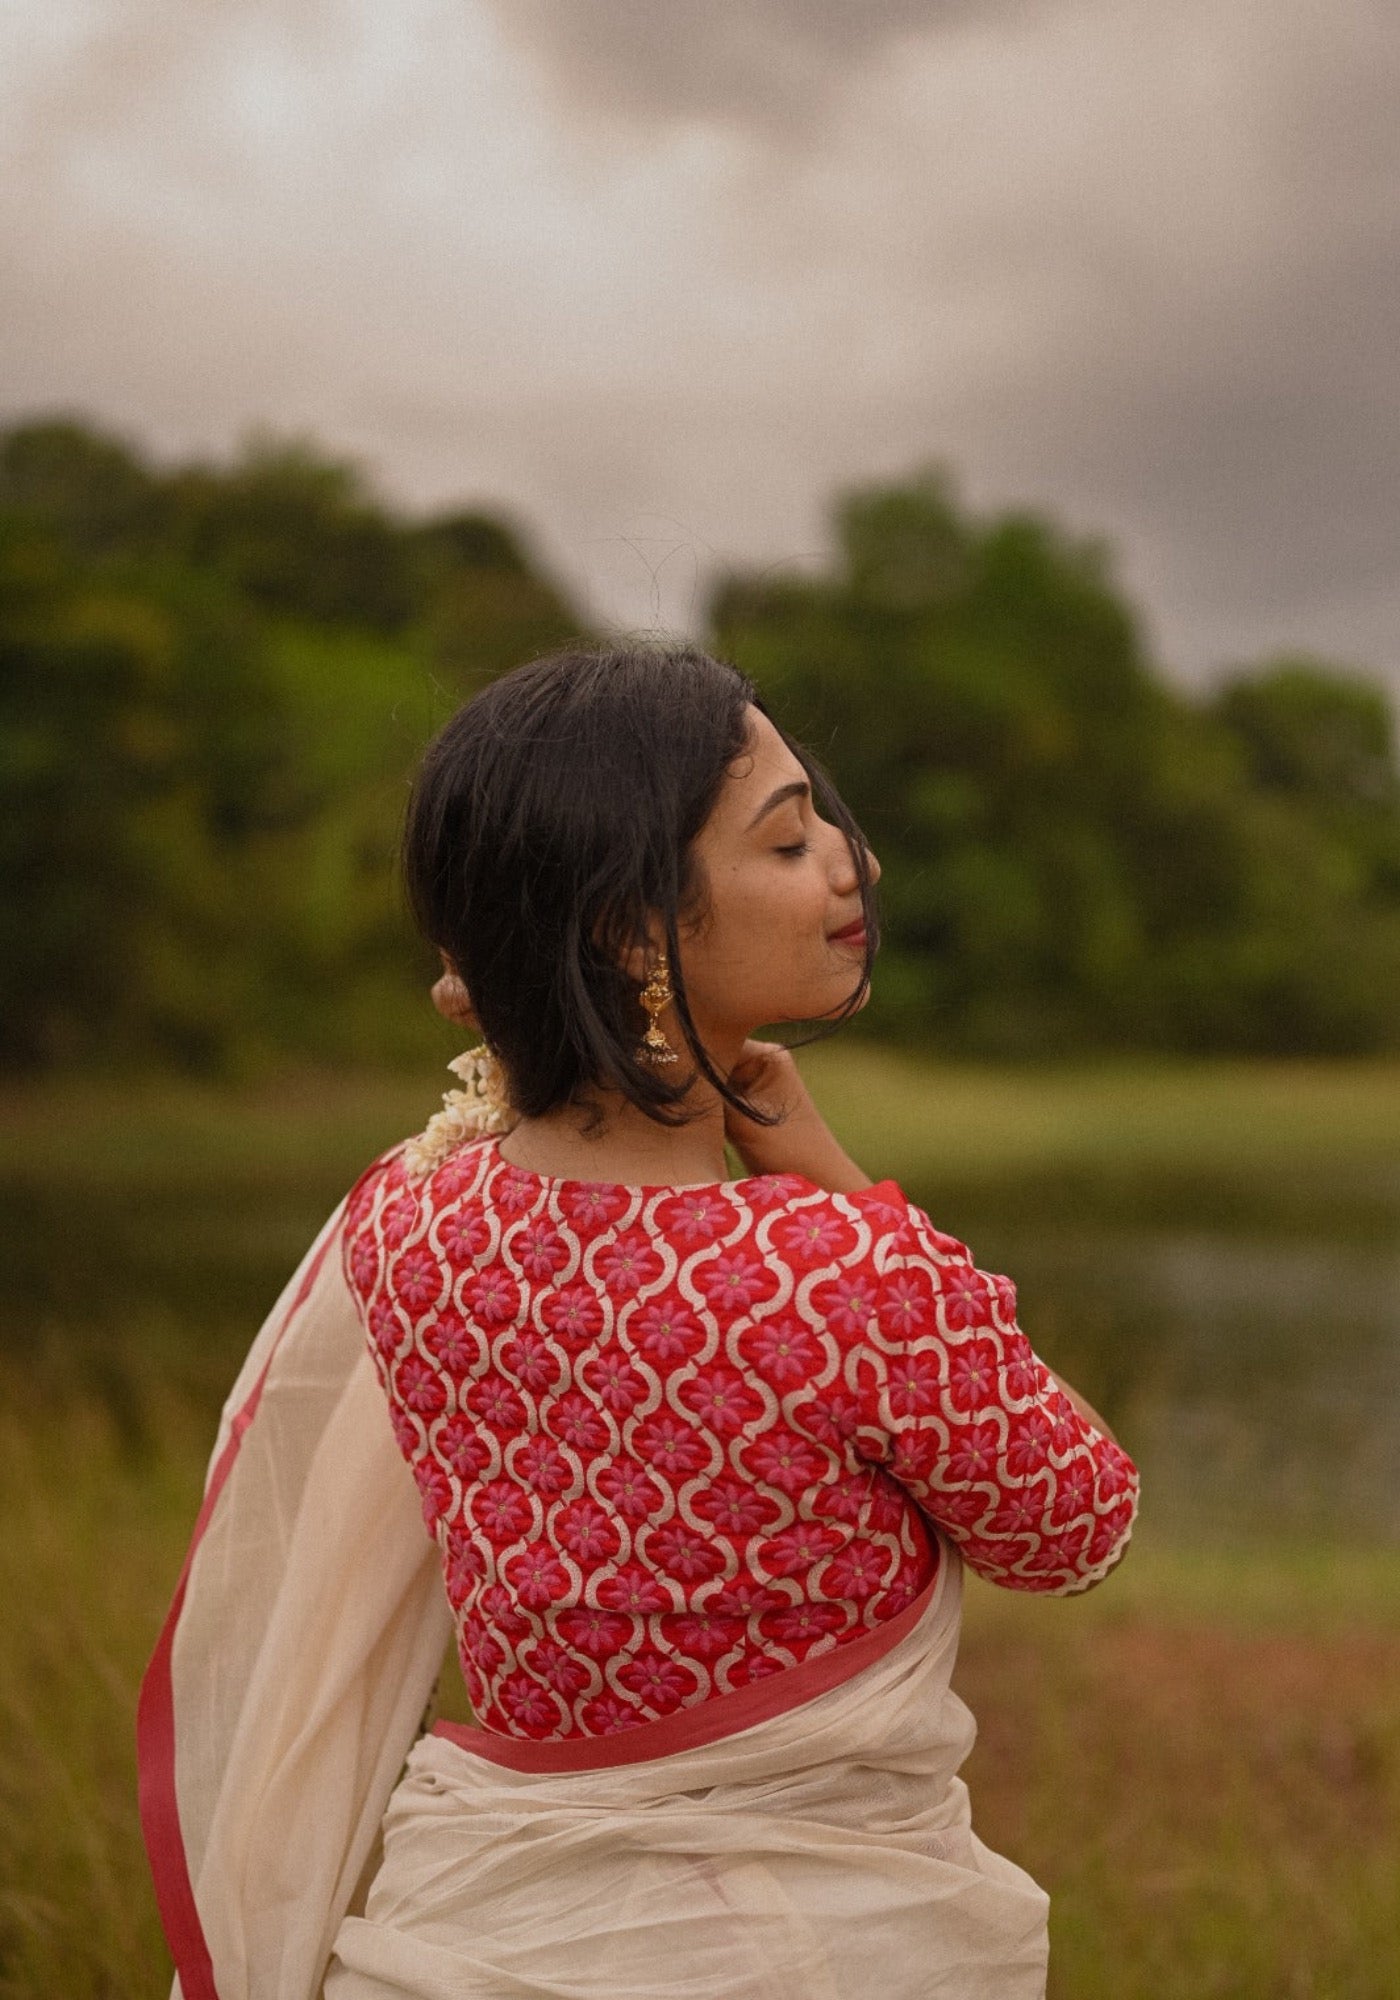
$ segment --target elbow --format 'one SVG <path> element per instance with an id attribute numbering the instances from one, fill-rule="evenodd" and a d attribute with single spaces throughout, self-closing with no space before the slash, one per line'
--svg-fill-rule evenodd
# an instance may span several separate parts
<path id="1" fill-rule="evenodd" d="M 1130 1536 L 1124 1536 L 1113 1552 L 1100 1564 L 1058 1585 L 1048 1594 L 1063 1598 L 1081 1596 L 1098 1587 L 1122 1562 L 1128 1551 Z"/>
<path id="2" fill-rule="evenodd" d="M 1064 1597 L 1082 1595 L 1100 1585 L 1120 1565 L 1127 1553 L 1138 1513 L 1139 1485 L 1136 1469 L 1132 1467 L 1127 1487 L 1110 1508 L 1094 1517 L 1084 1538 L 1081 1558 L 1073 1573 L 1060 1582 L 1051 1594 Z"/>
<path id="3" fill-rule="evenodd" d="M 1099 1586 L 1125 1557 L 1137 1517 L 1139 1489 L 1136 1467 L 1120 1452 L 1121 1470 L 1110 1493 L 1097 1492 L 1092 1507 L 1073 1521 L 1060 1526 L 1050 1525 L 1017 1560 L 1007 1561 L 1007 1547 L 974 1538 L 963 1544 L 963 1555 L 971 1567 L 1002 1588 L 1046 1596 L 1065 1597 L 1081 1595 Z"/>

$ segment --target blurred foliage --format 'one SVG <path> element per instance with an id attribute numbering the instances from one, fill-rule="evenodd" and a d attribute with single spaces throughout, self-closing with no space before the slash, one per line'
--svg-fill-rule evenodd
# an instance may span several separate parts
<path id="1" fill-rule="evenodd" d="M 0 433 L 0 865 L 0 1037 L 10 1066 L 34 1069 L 117 1059 L 236 1071 L 285 1054 L 386 1062 L 423 1050 L 425 957 L 408 935 L 392 861 L 409 773 L 431 732 L 486 679 L 579 633 L 580 620 L 507 523 L 481 512 L 406 519 L 374 496 L 354 470 L 302 442 L 256 438 L 234 464 L 164 467 L 79 421 L 46 419 Z M 877 994 L 861 1030 L 974 1053 L 1036 1055 L 1107 1046 L 1242 1052 L 1377 1052 L 1400 1044 L 1400 795 L 1391 712 L 1375 684 L 1306 659 L 1267 662 L 1193 699 L 1157 675 L 1103 552 L 1030 515 L 973 518 L 935 473 L 841 500 L 826 572 L 724 577 L 711 602 L 714 644 L 749 672 L 781 718 L 825 755 L 882 858 L 886 941 Z"/>
<path id="2" fill-rule="evenodd" d="M 869 1028 L 987 1055 L 1052 1053 L 1109 1045 L 1237 1052 L 1360 1052 L 1400 1042 L 1400 794 L 1392 717 L 1379 687 L 1311 660 L 1281 660 L 1225 679 L 1202 700 L 1159 679 L 1100 547 L 1068 540 L 1052 523 L 1019 513 L 979 521 L 958 507 L 945 480 L 931 472 L 904 485 L 849 495 L 836 510 L 836 558 L 824 575 L 734 574 L 718 584 L 711 610 L 715 646 L 749 672 L 782 720 L 826 757 L 882 860 L 885 943 Z"/>
<path id="3" fill-rule="evenodd" d="M 0 438 L 0 858 L 7 890 L 0 912 L 0 1039 L 12 1067 L 155 1059 L 204 1070 L 246 1067 L 275 1052 L 385 1061 L 422 1045 L 426 964 L 401 912 L 392 863 L 408 776 L 431 733 L 486 678 L 575 635 L 578 619 L 504 522 L 460 512 L 406 524 L 369 495 L 354 472 L 302 445 L 255 440 L 236 465 L 157 471 L 126 446 L 74 421 L 26 423 Z"/>

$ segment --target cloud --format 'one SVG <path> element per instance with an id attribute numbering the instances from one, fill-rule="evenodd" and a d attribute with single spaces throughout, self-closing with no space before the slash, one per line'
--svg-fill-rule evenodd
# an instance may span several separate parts
<path id="1" fill-rule="evenodd" d="M 1034 0 L 702 0 L 702 4 L 666 5 L 644 0 L 489 0 L 504 31 L 536 59 L 568 102 L 595 117 L 600 111 L 647 123 L 706 120 L 769 137 L 811 135 L 852 74 L 896 45 L 975 21 L 1027 12 Z"/>
<path id="2" fill-rule="evenodd" d="M 1391 1 L 1061 0 L 948 7 L 765 0 L 646 11 L 599 0 L 401 0 L 390 10 L 339 0 L 55 0 L 0 19 L 0 410 L 82 405 L 170 451 L 223 449 L 255 423 L 310 430 L 366 459 L 410 499 L 499 501 L 539 527 L 553 561 L 624 624 L 693 621 L 716 564 L 814 559 L 834 489 L 944 459 L 979 506 L 1030 501 L 1113 543 L 1169 663 L 1189 673 L 1286 643 L 1400 670 L 1400 417 L 1391 381 L 1399 344 L 1400 14 Z"/>

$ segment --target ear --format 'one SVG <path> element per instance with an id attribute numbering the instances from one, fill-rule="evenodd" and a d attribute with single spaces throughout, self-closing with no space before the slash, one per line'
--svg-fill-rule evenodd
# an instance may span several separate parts
<path id="1" fill-rule="evenodd" d="M 621 968 L 629 979 L 640 988 L 645 984 L 657 959 L 665 948 L 665 933 L 661 918 L 653 913 L 647 919 L 647 942 L 633 945 L 625 951 L 620 961 Z"/>
<path id="2" fill-rule="evenodd" d="M 458 1025 L 480 1032 L 480 1026 L 465 985 L 455 972 L 447 971 L 437 980 L 431 990 L 432 1004 L 441 1015 Z"/>

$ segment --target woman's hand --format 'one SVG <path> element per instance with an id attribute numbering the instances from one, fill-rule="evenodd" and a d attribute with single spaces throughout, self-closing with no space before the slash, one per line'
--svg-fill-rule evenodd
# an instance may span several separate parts
<path id="1" fill-rule="evenodd" d="M 732 1085 L 759 1109 L 781 1118 L 777 1126 L 763 1126 L 726 1107 L 725 1134 L 750 1172 L 756 1174 L 794 1173 L 834 1192 L 853 1192 L 871 1185 L 869 1178 L 843 1151 L 813 1101 L 791 1052 L 780 1044 L 747 1040 L 729 1079 Z"/>

